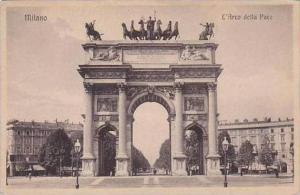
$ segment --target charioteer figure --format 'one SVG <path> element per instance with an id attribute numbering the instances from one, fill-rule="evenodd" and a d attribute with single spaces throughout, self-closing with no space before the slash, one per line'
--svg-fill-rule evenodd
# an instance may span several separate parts
<path id="1" fill-rule="evenodd" d="M 147 40 L 153 40 L 154 38 L 153 33 L 154 35 L 154 26 L 156 21 L 156 17 L 155 16 L 153 21 L 150 15 L 149 17 L 149 20 L 145 23 L 147 23 Z"/>

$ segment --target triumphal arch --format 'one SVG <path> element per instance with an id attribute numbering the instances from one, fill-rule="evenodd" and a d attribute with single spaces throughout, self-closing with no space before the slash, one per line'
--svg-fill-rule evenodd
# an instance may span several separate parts
<path id="1" fill-rule="evenodd" d="M 208 40 L 187 41 L 165 40 L 124 40 L 122 41 L 91 41 L 82 45 L 86 56 L 86 62 L 80 66 L 78 70 L 83 79 L 85 94 L 85 112 L 82 175 L 95 176 L 102 175 L 105 165 L 103 159 L 103 151 L 101 143 L 102 131 L 114 131 L 116 136 L 116 176 L 126 176 L 131 174 L 132 162 L 131 154 L 132 148 L 132 138 L 133 114 L 138 106 L 146 102 L 156 102 L 162 105 L 167 111 L 169 115 L 168 119 L 171 135 L 171 175 L 187 175 L 186 166 L 186 158 L 184 146 L 184 135 L 186 130 L 192 129 L 197 130 L 201 138 L 201 164 L 202 173 L 208 175 L 220 174 L 219 156 L 217 150 L 217 79 L 221 72 L 221 65 L 215 62 L 215 53 L 218 45 Z"/>

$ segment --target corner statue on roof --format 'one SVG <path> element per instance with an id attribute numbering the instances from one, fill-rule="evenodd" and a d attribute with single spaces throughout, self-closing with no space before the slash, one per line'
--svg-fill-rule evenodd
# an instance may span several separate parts
<path id="1" fill-rule="evenodd" d="M 101 37 L 101 35 L 104 35 L 99 33 L 99 32 L 94 29 L 94 25 L 96 20 L 93 20 L 95 21 L 89 23 L 85 23 L 86 33 L 90 40 L 90 41 L 95 40 L 102 40 Z M 91 37 L 92 35 L 92 39 Z"/>
<path id="2" fill-rule="evenodd" d="M 213 35 L 214 37 L 213 27 L 214 29 L 214 23 L 207 23 L 204 25 L 200 23 L 201 27 L 202 26 L 206 28 L 201 32 L 199 36 L 199 40 L 206 40 L 210 39 Z M 209 35 L 209 39 L 208 37 Z"/>

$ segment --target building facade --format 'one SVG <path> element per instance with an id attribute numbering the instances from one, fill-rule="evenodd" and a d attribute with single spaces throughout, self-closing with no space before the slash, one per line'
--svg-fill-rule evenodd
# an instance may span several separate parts
<path id="1" fill-rule="evenodd" d="M 57 122 L 51 123 L 46 121 L 44 122 L 40 122 L 30 121 L 32 122 L 24 121 L 19 121 L 15 120 L 9 122 L 9 126 L 7 130 L 8 135 L 7 160 L 9 168 L 9 172 L 12 177 L 16 171 L 23 170 L 26 164 L 33 165 L 38 164 L 38 156 L 40 149 L 46 142 L 48 136 L 55 131 L 59 129 L 64 129 L 73 142 L 78 138 L 82 137 L 83 125 L 81 124 L 76 124 L 65 122 Z"/>
<path id="2" fill-rule="evenodd" d="M 264 140 L 266 137 L 269 139 L 270 147 L 275 155 L 276 161 L 287 165 L 287 172 L 291 171 L 293 158 L 289 151 L 290 145 L 292 143 L 294 143 L 294 120 L 287 118 L 283 120 L 279 119 L 273 122 L 270 118 L 266 118 L 260 121 L 256 119 L 249 121 L 246 119 L 242 121 L 236 120 L 233 122 L 219 121 L 218 130 L 220 132 L 226 130 L 230 136 L 231 140 L 231 144 L 233 144 L 237 153 L 241 145 L 248 139 L 254 147 L 254 153 L 259 154 L 264 145 Z"/>

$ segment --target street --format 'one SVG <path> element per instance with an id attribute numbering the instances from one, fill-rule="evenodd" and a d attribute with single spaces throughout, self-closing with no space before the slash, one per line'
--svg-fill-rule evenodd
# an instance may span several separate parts
<path id="1" fill-rule="evenodd" d="M 153 188 L 157 187 L 162 188 L 167 187 L 171 188 L 190 187 L 223 187 L 224 176 L 132 176 L 130 177 L 80 177 L 79 180 L 80 188 L 91 188 L 89 189 L 97 188 L 101 189 L 102 188 L 108 189 L 109 188 Z M 75 188 L 76 177 L 32 177 L 30 181 L 28 177 L 13 177 L 8 179 L 8 184 L 7 189 L 19 189 L 42 188 L 67 189 Z M 292 185 L 292 180 L 291 176 L 281 175 L 278 179 L 273 175 L 246 175 L 242 176 L 236 175 L 228 175 L 228 187 L 259 186 L 285 186 Z"/>

